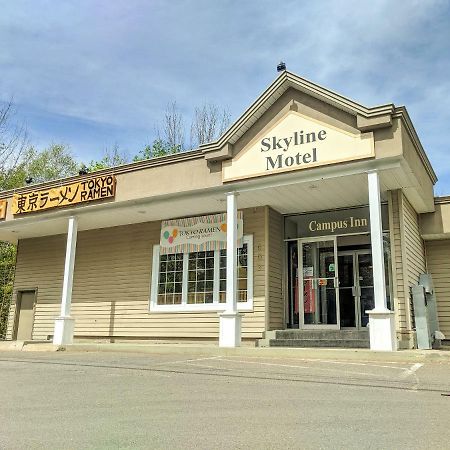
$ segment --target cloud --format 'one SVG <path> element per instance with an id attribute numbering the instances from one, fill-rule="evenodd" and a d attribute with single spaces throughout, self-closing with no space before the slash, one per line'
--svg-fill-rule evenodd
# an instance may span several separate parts
<path id="1" fill-rule="evenodd" d="M 196 105 L 208 100 L 228 107 L 236 119 L 276 76 L 275 66 L 283 58 L 289 70 L 369 106 L 389 102 L 406 105 L 431 159 L 442 174 L 447 148 L 444 133 L 450 112 L 448 103 L 450 62 L 449 1 L 423 1 L 395 2 L 382 0 L 369 2 L 326 0 L 315 2 L 289 1 L 215 2 L 207 1 L 119 0 L 113 1 L 68 0 L 63 2 L 18 0 L 3 3 L 0 20 L 0 100 L 13 96 L 23 112 L 39 110 L 48 121 L 46 133 L 59 139 L 59 131 L 50 119 L 74 120 L 73 124 L 89 123 L 126 140 L 134 134 L 139 142 L 150 136 L 167 103 L 174 99 L 188 116 Z M 40 134 L 45 123 L 41 119 L 34 132 Z M 98 133 L 101 140 L 108 133 Z"/>

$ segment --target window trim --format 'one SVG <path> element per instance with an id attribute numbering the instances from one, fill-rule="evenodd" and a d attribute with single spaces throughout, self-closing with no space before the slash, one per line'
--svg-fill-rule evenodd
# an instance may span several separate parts
<path id="1" fill-rule="evenodd" d="M 215 250 L 214 259 L 215 259 L 214 274 L 214 290 L 213 303 L 205 304 L 187 304 L 187 283 L 188 279 L 187 272 L 187 264 L 183 265 L 183 281 L 182 304 L 168 305 L 157 305 L 157 296 L 159 280 L 159 270 L 160 248 L 159 244 L 153 246 L 152 267 L 149 306 L 149 312 L 169 313 L 190 312 L 220 312 L 226 310 L 226 303 L 219 303 L 219 284 L 220 272 L 219 268 L 220 250 Z M 247 302 L 237 302 L 238 311 L 253 311 L 253 284 L 254 280 L 253 271 L 254 262 L 253 251 L 253 235 L 245 235 L 242 242 L 247 245 Z M 188 262 L 185 256 L 184 261 Z"/>

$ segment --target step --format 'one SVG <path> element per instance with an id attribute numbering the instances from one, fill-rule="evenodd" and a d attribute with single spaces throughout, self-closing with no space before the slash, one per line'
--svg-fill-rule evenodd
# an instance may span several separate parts
<path id="1" fill-rule="evenodd" d="M 369 339 L 270 339 L 269 342 L 269 347 L 290 347 L 309 348 L 313 347 L 336 348 L 370 348 L 370 343 Z"/>
<path id="2" fill-rule="evenodd" d="M 275 339 L 326 339 L 330 340 L 349 339 L 356 339 L 369 340 L 369 334 L 368 330 L 309 330 L 290 329 L 286 330 L 277 330 L 275 333 Z"/>

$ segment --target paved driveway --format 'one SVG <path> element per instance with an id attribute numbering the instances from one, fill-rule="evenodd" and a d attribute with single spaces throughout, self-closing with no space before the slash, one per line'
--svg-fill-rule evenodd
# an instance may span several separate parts
<path id="1" fill-rule="evenodd" d="M 257 449 L 286 448 L 311 448 L 450 449 L 450 433 L 448 425 L 450 413 L 450 365 L 446 362 L 413 362 L 351 361 L 239 356 L 213 356 L 164 354 L 102 353 L 50 353 L 8 352 L 0 353 L 0 448 L 5 449 L 74 449 L 83 448 L 106 449 L 125 448 L 204 449 L 227 448 Z"/>

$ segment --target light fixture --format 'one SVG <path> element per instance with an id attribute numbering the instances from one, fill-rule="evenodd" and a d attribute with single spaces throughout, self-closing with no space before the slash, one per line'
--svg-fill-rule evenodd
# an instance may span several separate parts
<path id="1" fill-rule="evenodd" d="M 89 169 L 84 165 L 82 165 L 78 173 L 79 173 L 80 177 L 82 175 L 87 175 L 89 171 Z"/>
<path id="2" fill-rule="evenodd" d="M 285 71 L 286 69 L 286 65 L 283 61 L 279 61 L 281 62 L 277 65 L 277 71 L 280 72 Z"/>

